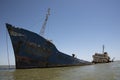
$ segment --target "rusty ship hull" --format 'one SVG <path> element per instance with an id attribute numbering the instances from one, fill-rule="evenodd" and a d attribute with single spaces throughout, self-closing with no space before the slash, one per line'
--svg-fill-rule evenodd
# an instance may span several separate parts
<path id="1" fill-rule="evenodd" d="M 35 68 L 39 68 L 54 67 L 71 66 L 83 65 L 87 65 L 91 64 L 90 62 L 82 60 L 79 59 L 66 54 L 61 52 L 57 49 L 53 43 L 39 35 L 38 34 L 31 31 L 29 31 L 25 29 L 19 28 L 15 28 L 17 27 L 10 25 L 12 24 L 6 24 L 6 27 L 8 31 L 9 35 L 10 36 L 13 48 L 15 57 L 15 62 L 17 70 L 18 69 Z"/>

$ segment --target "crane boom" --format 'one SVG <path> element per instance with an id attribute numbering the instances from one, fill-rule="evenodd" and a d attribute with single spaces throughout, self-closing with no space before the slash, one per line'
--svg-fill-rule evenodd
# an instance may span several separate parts
<path id="1" fill-rule="evenodd" d="M 48 12 L 47 12 L 45 20 L 40 31 L 40 35 L 43 36 L 44 36 L 46 26 L 48 18 L 50 14 L 50 8 L 48 8 Z"/>

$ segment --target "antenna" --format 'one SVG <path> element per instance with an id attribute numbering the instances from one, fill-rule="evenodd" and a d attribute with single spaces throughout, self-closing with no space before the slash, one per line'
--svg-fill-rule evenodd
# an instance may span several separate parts
<path id="1" fill-rule="evenodd" d="M 50 8 L 48 8 L 48 9 L 45 20 L 40 31 L 40 35 L 43 36 L 44 36 L 46 26 L 48 18 L 50 14 Z"/>

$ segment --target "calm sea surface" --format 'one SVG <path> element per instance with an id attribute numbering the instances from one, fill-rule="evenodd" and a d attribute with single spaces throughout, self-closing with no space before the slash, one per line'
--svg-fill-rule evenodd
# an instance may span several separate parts
<path id="1" fill-rule="evenodd" d="M 51 68 L 44 68 L 28 69 L 18 69 L 16 70 L 15 68 L 11 68 L 9 69 L 5 66 L 0 66 L 0 80 L 120 80 L 120 61 L 116 61 L 116 62 L 104 64 L 98 64 L 86 66 L 81 66 L 67 67 Z"/>

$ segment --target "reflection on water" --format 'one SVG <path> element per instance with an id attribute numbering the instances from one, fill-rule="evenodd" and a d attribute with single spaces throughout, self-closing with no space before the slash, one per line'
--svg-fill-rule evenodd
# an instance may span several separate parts
<path id="1" fill-rule="evenodd" d="M 67 67 L 51 68 L 44 68 L 28 69 L 17 69 L 17 70 L 13 68 L 10 69 L 0 68 L 0 80 L 120 80 L 120 63 L 119 61 L 117 62 L 110 63 L 104 64 L 100 64 L 85 66 L 79 66 Z"/>

